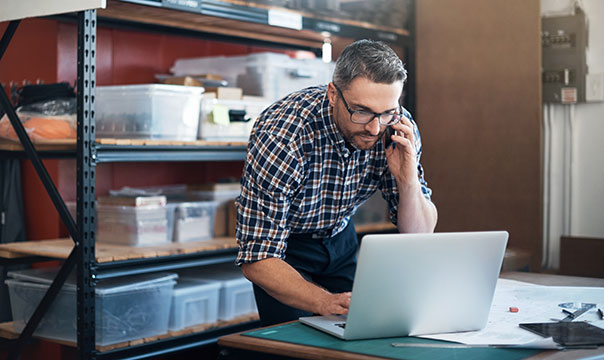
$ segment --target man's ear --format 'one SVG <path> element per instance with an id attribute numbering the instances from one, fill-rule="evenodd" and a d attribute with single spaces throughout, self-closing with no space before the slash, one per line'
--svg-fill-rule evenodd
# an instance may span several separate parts
<path id="1" fill-rule="evenodd" d="M 331 106 L 334 107 L 336 102 L 337 95 L 337 91 L 333 82 L 330 82 L 328 85 L 327 90 L 328 98 Z"/>

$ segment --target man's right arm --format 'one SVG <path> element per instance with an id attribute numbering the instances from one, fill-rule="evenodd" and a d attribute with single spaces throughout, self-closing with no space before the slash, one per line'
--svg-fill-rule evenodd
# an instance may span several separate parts
<path id="1" fill-rule="evenodd" d="M 333 294 L 303 278 L 300 273 L 284 261 L 278 258 L 269 258 L 250 263 L 244 263 L 240 266 L 245 277 L 262 288 L 271 296 L 283 303 L 292 307 L 303 310 L 322 315 L 341 314 L 347 314 L 350 303 L 350 292 L 345 293 Z"/>

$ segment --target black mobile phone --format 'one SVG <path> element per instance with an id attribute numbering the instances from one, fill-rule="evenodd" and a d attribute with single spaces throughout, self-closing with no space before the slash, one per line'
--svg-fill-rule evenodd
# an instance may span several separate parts
<path id="1" fill-rule="evenodd" d="M 604 329 L 592 325 L 584 322 L 556 322 L 552 323 L 520 323 L 519 327 L 527 330 L 544 337 L 552 337 L 555 342 L 564 346 L 595 345 L 599 345 L 604 344 Z"/>
<path id="2" fill-rule="evenodd" d="M 393 130 L 392 127 L 388 126 L 385 131 L 384 144 L 384 149 L 386 149 L 390 146 L 393 145 L 391 146 L 395 147 L 395 143 L 392 142 L 391 136 L 395 134 L 394 128 Z"/>

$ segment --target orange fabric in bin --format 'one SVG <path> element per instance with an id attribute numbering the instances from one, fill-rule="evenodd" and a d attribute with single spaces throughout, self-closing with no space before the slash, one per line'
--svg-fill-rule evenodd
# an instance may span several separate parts
<path id="1" fill-rule="evenodd" d="M 21 113 L 19 115 L 24 127 L 32 140 L 55 139 L 67 139 L 76 138 L 76 129 L 70 125 L 74 122 L 69 117 L 65 116 L 51 116 L 45 117 L 35 116 L 31 116 Z M 9 120 L 6 114 L 0 121 L 0 137 L 12 140 L 18 141 L 18 137 Z"/>

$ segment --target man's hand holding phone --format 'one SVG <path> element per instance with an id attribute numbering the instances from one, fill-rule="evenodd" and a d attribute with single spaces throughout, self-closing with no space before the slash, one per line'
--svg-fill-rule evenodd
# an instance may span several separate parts
<path id="1" fill-rule="evenodd" d="M 418 185 L 417 160 L 415 145 L 414 125 L 408 118 L 402 117 L 401 121 L 396 124 L 389 126 L 385 131 L 385 136 L 384 141 L 387 159 L 390 170 L 395 177 L 399 186 L 414 186 Z"/>
<path id="2" fill-rule="evenodd" d="M 386 149 L 392 145 L 394 147 L 395 147 L 394 143 L 392 140 L 392 135 L 396 134 L 395 133 L 391 126 L 388 126 L 385 131 L 384 138 L 384 148 Z"/>

